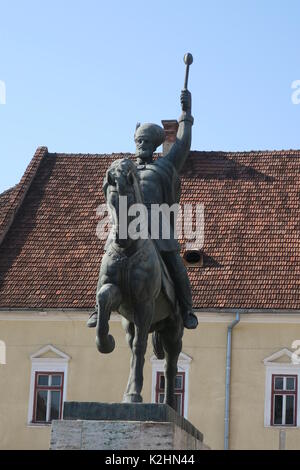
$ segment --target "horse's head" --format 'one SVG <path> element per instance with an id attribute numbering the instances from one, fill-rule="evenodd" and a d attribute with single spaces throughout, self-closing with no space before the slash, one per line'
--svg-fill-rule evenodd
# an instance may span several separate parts
<path id="1" fill-rule="evenodd" d="M 103 189 L 107 200 L 107 189 L 110 188 L 110 190 L 117 191 L 120 196 L 125 196 L 130 197 L 133 203 L 137 202 L 141 202 L 141 197 L 138 180 L 138 175 L 137 171 L 136 166 L 131 160 L 127 159 L 118 159 L 113 162 L 107 171 L 104 180 Z"/>
<path id="2" fill-rule="evenodd" d="M 134 204 L 142 204 L 143 202 L 136 165 L 130 159 L 120 159 L 113 162 L 107 171 L 104 180 L 103 188 L 108 207 L 111 214 L 114 228 L 114 240 L 122 247 L 127 247 L 132 243 L 132 239 L 128 235 L 128 226 L 134 217 L 127 214 L 129 209 Z M 126 211 L 127 217 L 123 217 L 125 211 Z"/>

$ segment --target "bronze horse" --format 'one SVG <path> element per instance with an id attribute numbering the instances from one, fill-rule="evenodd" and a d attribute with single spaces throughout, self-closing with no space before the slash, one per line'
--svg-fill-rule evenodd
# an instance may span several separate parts
<path id="1" fill-rule="evenodd" d="M 184 327 L 172 281 L 153 240 L 149 237 L 120 237 L 120 227 L 119 212 L 120 196 L 127 196 L 128 210 L 134 203 L 142 204 L 143 200 L 135 164 L 130 159 L 123 159 L 114 161 L 107 172 L 104 182 L 104 190 L 107 204 L 112 217 L 112 227 L 100 268 L 97 295 L 98 314 L 96 332 L 96 344 L 100 353 L 111 353 L 115 346 L 114 338 L 109 334 L 109 321 L 111 312 L 116 311 L 121 314 L 123 326 L 126 332 L 126 338 L 132 353 L 129 378 L 123 401 L 127 403 L 137 403 L 142 402 L 142 395 L 144 358 L 147 346 L 148 334 L 152 332 L 152 339 L 154 352 L 159 359 L 165 358 L 165 402 L 175 409 L 175 400 L 174 391 L 178 357 L 182 348 L 182 340 Z M 128 216 L 127 229 L 133 217 Z"/>

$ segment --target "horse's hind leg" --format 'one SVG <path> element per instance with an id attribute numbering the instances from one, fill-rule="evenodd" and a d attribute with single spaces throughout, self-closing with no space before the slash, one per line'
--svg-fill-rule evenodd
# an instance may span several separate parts
<path id="1" fill-rule="evenodd" d="M 110 316 L 112 310 L 116 310 L 119 306 L 121 302 L 121 293 L 119 289 L 116 285 L 112 284 L 104 284 L 97 295 L 98 315 L 96 333 L 96 344 L 99 352 L 104 353 L 109 353 L 113 351 L 115 346 L 114 338 L 109 334 L 109 324 L 108 324 Z"/>
<path id="2" fill-rule="evenodd" d="M 147 341 L 150 327 L 153 316 L 153 301 L 141 304 L 135 306 L 135 312 L 134 319 L 135 323 L 134 332 L 134 337 L 132 329 L 129 333 L 128 338 L 131 345 L 132 354 L 130 368 L 130 373 L 126 391 L 124 395 L 123 402 L 132 403 L 142 402 L 141 392 L 143 384 L 143 376 L 144 358 L 147 346 Z"/>
<path id="3" fill-rule="evenodd" d="M 133 342 L 135 334 L 135 328 L 134 323 L 130 322 L 123 317 L 122 320 L 122 325 L 125 331 L 126 335 L 126 339 L 127 343 L 130 348 L 132 354 L 132 352 Z M 129 377 L 126 391 L 124 397 L 124 401 L 126 401 L 126 394 L 130 387 L 131 381 L 131 375 L 130 373 Z"/>
<path id="4" fill-rule="evenodd" d="M 181 328 L 173 322 L 166 323 L 167 327 L 162 331 L 160 332 L 163 348 L 165 352 L 165 397 L 164 402 L 170 406 L 174 409 L 176 409 L 175 394 L 174 392 L 175 388 L 175 380 L 177 372 L 177 363 L 179 355 L 182 349 L 182 335 Z"/>
<path id="5" fill-rule="evenodd" d="M 125 331 L 126 335 L 126 341 L 132 351 L 132 346 L 135 332 L 134 323 L 130 322 L 123 317 L 122 318 L 122 325 Z"/>

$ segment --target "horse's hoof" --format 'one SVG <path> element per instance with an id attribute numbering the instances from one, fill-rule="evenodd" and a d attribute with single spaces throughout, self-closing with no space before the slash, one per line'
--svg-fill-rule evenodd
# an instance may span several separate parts
<path id="1" fill-rule="evenodd" d="M 108 354 L 112 352 L 114 350 L 115 346 L 115 341 L 112 335 L 108 335 L 107 338 L 104 339 L 100 339 L 97 335 L 96 338 L 96 343 L 98 351 L 104 354 Z"/>
<path id="2" fill-rule="evenodd" d="M 123 403 L 142 403 L 142 396 L 140 394 L 130 393 L 129 394 L 125 393 L 123 397 Z"/>
<path id="3" fill-rule="evenodd" d="M 178 412 L 177 409 L 176 405 L 174 401 L 175 400 L 169 400 L 168 402 L 168 400 L 164 402 L 166 404 L 170 406 L 174 411 Z"/>

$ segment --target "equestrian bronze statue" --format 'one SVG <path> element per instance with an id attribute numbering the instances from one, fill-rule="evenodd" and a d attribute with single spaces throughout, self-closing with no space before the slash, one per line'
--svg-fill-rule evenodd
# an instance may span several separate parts
<path id="1" fill-rule="evenodd" d="M 193 314 L 191 288 L 186 269 L 180 255 L 180 248 L 176 235 L 176 217 L 169 217 L 169 237 L 163 236 L 164 217 L 160 218 L 157 226 L 153 226 L 152 208 L 166 203 L 170 207 L 180 202 L 180 179 L 179 174 L 189 154 L 193 121 L 191 113 L 191 95 L 187 88 L 189 66 L 192 62 L 192 56 L 186 53 L 184 60 L 187 65 L 184 90 L 180 94 L 182 113 L 178 121 L 178 128 L 176 140 L 165 156 L 154 160 L 153 153 L 163 142 L 165 138 L 164 130 L 158 125 L 152 124 L 137 125 L 135 133 L 136 153 L 136 163 L 129 159 L 116 160 L 107 171 L 103 186 L 106 200 L 112 221 L 112 228 L 106 243 L 100 270 L 96 296 L 96 308 L 89 318 L 87 325 L 96 328 L 96 342 L 98 350 L 102 353 L 110 353 L 114 348 L 114 339 L 109 333 L 109 320 L 112 310 L 120 313 L 128 342 L 132 353 L 129 379 L 123 401 L 129 403 L 142 402 L 143 370 L 148 334 L 152 333 L 154 352 L 159 359 L 165 358 L 165 402 L 174 408 L 175 404 L 174 390 L 178 358 L 181 351 L 184 327 L 191 329 L 198 327 L 197 317 Z M 139 224 L 135 224 L 136 232 L 132 237 L 130 228 L 134 222 L 134 218 L 130 211 L 136 204 L 146 209 L 140 213 Z M 125 228 L 120 203 L 126 201 L 127 216 Z"/>

